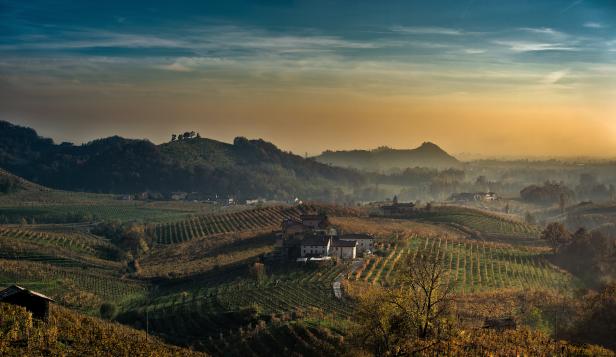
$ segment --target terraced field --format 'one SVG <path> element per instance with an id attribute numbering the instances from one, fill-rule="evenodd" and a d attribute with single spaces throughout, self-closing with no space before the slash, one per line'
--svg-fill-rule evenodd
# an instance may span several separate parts
<path id="1" fill-rule="evenodd" d="M 293 352 L 298 355 L 305 356 L 331 356 L 340 355 L 343 348 L 343 340 L 341 335 L 327 328 L 302 321 L 296 321 L 288 323 L 282 323 L 267 328 L 257 325 L 251 329 L 244 329 L 232 335 L 228 335 L 224 339 L 216 338 L 209 338 L 206 345 L 203 342 L 196 344 L 208 353 L 215 356 L 276 356 L 289 355 Z"/>
<path id="2" fill-rule="evenodd" d="M 93 312 L 104 302 L 122 304 L 132 299 L 145 296 L 147 289 L 147 284 L 120 277 L 124 268 L 120 262 L 109 259 L 109 255 L 118 254 L 118 249 L 106 240 L 88 233 L 68 227 L 57 226 L 49 227 L 30 226 L 20 227 L 11 227 L 1 226 L 0 231 L 0 287 L 17 284 L 39 291 L 55 298 L 62 304 L 82 311 Z"/>
<path id="3" fill-rule="evenodd" d="M 570 275 L 565 273 L 551 265 L 544 257 L 545 251 L 527 247 L 465 240 L 456 241 L 439 238 L 426 238 L 414 236 L 405 244 L 394 245 L 386 251 L 387 255 L 383 257 L 375 256 L 366 261 L 350 278 L 356 281 L 362 281 L 385 284 L 395 284 L 404 261 L 422 252 L 435 252 L 441 258 L 449 272 L 448 277 L 458 293 L 471 293 L 499 289 L 549 289 L 558 290 L 568 288 L 574 283 Z"/>
<path id="4" fill-rule="evenodd" d="M 111 302 L 120 305 L 133 299 L 145 296 L 147 289 L 147 285 L 138 281 L 122 278 L 118 274 L 102 269 L 84 269 L 80 267 L 51 265 L 45 261 L 38 262 L 28 261 L 4 260 L 0 259 L 0 287 L 5 287 L 17 283 L 22 286 L 33 289 L 55 298 L 64 305 L 84 311 L 94 312 L 102 302 Z"/>
<path id="5" fill-rule="evenodd" d="M 16 227 L 4 227 L 0 226 L 0 237 L 7 237 L 48 246 L 53 246 L 67 249 L 79 253 L 87 254 L 96 256 L 103 250 L 107 250 L 114 249 L 112 245 L 101 238 L 85 232 L 67 229 L 63 231 L 40 230 L 34 227 L 14 228 Z"/>
<path id="6" fill-rule="evenodd" d="M 135 203 L 116 201 L 112 202 L 106 202 L 102 204 L 49 205 L 7 206 L 0 207 L 0 223 L 19 223 L 23 218 L 30 224 L 34 218 L 35 223 L 61 223 L 92 222 L 104 220 L 132 221 L 135 220 L 141 221 L 160 222 L 182 219 L 193 213 L 192 211 L 149 207 L 142 202 Z"/>
<path id="7" fill-rule="evenodd" d="M 0 258 L 6 259 L 32 261 L 46 263 L 56 266 L 68 266 L 88 268 L 100 268 L 119 269 L 121 263 L 106 259 L 111 255 L 116 254 L 118 250 L 104 239 L 85 233 L 76 231 L 60 232 L 51 232 L 28 229 L 1 227 L 0 232 Z"/>
<path id="8" fill-rule="evenodd" d="M 257 283 L 253 280 L 242 279 L 213 286 L 207 283 L 174 288 L 174 293 L 157 297 L 146 306 L 140 307 L 131 312 L 130 319 L 144 322 L 147 313 L 151 330 L 176 342 L 185 340 L 200 341 L 207 345 L 210 337 L 215 338 L 221 333 L 226 335 L 235 333 L 239 328 L 244 328 L 267 316 L 277 316 L 315 311 L 345 318 L 351 316 L 351 306 L 334 297 L 331 284 L 336 276 L 348 269 L 347 265 L 331 265 L 326 267 L 314 268 L 292 265 L 270 275 L 267 282 Z"/>
<path id="9" fill-rule="evenodd" d="M 432 212 L 420 213 L 419 218 L 432 222 L 447 223 L 467 227 L 488 237 L 493 236 L 500 236 L 537 239 L 541 231 L 540 227 L 528 224 L 494 214 L 473 209 L 458 207 L 438 207 Z"/>
<path id="10" fill-rule="evenodd" d="M 180 243 L 192 239 L 233 232 L 238 232 L 254 230 L 273 229 L 279 227 L 283 219 L 288 218 L 297 218 L 301 213 L 298 208 L 286 207 L 264 207 L 255 209 L 222 214 L 203 215 L 184 220 L 161 224 L 156 225 L 153 233 L 156 238 L 157 243 L 164 244 Z"/>

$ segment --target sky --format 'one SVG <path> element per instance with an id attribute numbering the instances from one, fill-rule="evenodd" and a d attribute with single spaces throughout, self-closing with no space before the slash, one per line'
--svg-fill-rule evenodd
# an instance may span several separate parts
<path id="1" fill-rule="evenodd" d="M 385 145 L 396 148 L 411 148 L 431 140 L 451 153 L 470 153 L 491 156 L 587 156 L 616 157 L 616 2 L 611 0 L 444 0 L 422 1 L 325 0 L 126 1 L 0 0 L 0 119 L 35 128 L 42 135 L 61 141 L 80 143 L 114 134 L 134 138 L 147 138 L 156 143 L 168 141 L 173 133 L 195 130 L 203 136 L 230 142 L 237 135 L 268 140 L 285 150 L 313 155 L 327 149 L 367 149 Z"/>

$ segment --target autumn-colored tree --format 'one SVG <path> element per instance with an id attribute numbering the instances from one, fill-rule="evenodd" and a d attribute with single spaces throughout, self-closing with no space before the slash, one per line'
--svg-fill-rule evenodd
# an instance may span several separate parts
<path id="1" fill-rule="evenodd" d="M 403 356 L 414 355 L 432 348 L 436 346 L 445 339 L 449 338 L 452 331 L 449 315 L 452 291 L 452 286 L 448 283 L 446 270 L 441 259 L 433 255 L 421 255 L 406 261 L 406 268 L 398 286 L 385 288 L 372 286 L 368 288 L 360 295 L 357 311 L 357 324 L 352 334 L 354 341 L 363 349 L 368 350 L 376 356 Z"/>
<path id="2" fill-rule="evenodd" d="M 571 234 L 567 230 L 563 224 L 558 222 L 554 222 L 549 224 L 542 233 L 541 238 L 547 242 L 555 251 L 561 246 L 567 243 L 571 240 Z"/>

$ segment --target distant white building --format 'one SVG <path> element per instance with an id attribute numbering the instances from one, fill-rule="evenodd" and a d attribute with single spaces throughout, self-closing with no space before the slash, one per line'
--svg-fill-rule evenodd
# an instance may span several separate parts
<path id="1" fill-rule="evenodd" d="M 171 200 L 175 200 L 179 201 L 180 200 L 184 200 L 187 198 L 188 194 L 189 193 L 183 192 L 173 192 L 171 195 Z"/>
<path id="2" fill-rule="evenodd" d="M 453 194 L 450 198 L 451 201 L 461 202 L 482 201 L 494 201 L 498 200 L 497 194 L 493 192 L 476 192 L 474 193 L 461 193 Z"/>
<path id="3" fill-rule="evenodd" d="M 374 242 L 375 238 L 369 234 L 357 233 L 350 234 L 344 234 L 340 236 L 340 240 L 349 241 L 357 241 L 356 249 L 358 255 L 368 250 L 372 251 L 374 247 Z"/>
<path id="4" fill-rule="evenodd" d="M 301 243 L 301 257 L 322 256 L 328 256 L 330 252 L 331 242 L 331 238 L 327 236 L 314 236 L 305 238 Z"/>
<path id="5" fill-rule="evenodd" d="M 357 254 L 357 241 L 353 240 L 336 240 L 331 243 L 330 255 L 336 257 L 343 259 L 355 259 Z"/>

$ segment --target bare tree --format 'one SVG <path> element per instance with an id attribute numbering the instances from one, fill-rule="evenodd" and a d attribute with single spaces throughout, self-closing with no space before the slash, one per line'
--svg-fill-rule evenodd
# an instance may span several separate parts
<path id="1" fill-rule="evenodd" d="M 357 313 L 357 327 L 352 335 L 361 347 L 370 350 L 375 356 L 402 356 L 413 355 L 430 349 L 449 337 L 452 330 L 449 315 L 453 290 L 447 279 L 448 272 L 442 259 L 437 254 L 419 254 L 414 258 L 410 258 L 406 261 L 405 270 L 397 286 L 385 288 L 373 287 L 367 289 L 360 298 Z"/>
<path id="2" fill-rule="evenodd" d="M 405 307 L 408 315 L 413 317 L 410 321 L 417 332 L 417 336 L 424 338 L 432 337 L 436 336 L 442 318 L 446 316 L 449 311 L 453 287 L 448 282 L 447 276 L 448 272 L 441 258 L 436 254 L 429 254 L 420 254 L 413 259 L 411 256 L 407 259 L 405 275 L 401 278 L 401 286 L 397 293 L 409 306 Z"/>

